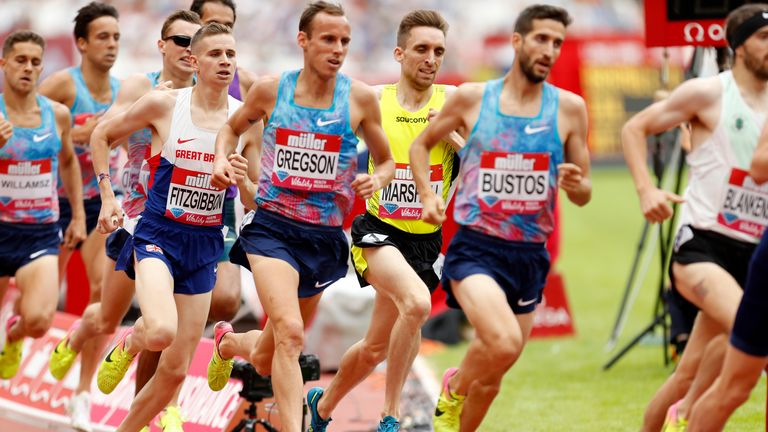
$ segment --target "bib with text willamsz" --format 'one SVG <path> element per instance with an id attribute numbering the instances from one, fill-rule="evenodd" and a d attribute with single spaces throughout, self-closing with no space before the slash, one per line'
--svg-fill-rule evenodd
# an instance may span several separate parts
<path id="1" fill-rule="evenodd" d="M 171 176 L 166 205 L 165 216 L 175 221 L 187 224 L 201 226 L 217 226 L 222 224 L 223 204 L 226 190 L 219 190 L 211 186 L 211 173 L 213 169 L 214 154 L 195 150 L 175 149 L 175 162 Z"/>
<path id="2" fill-rule="evenodd" d="M 319 192 L 333 191 L 338 170 L 339 157 L 341 146 L 341 136 L 298 131 L 282 128 L 276 130 L 275 152 L 272 181 L 277 186 L 297 190 Z"/>
<path id="3" fill-rule="evenodd" d="M 405 163 L 397 163 L 396 165 L 394 178 L 388 186 L 381 191 L 379 202 L 379 218 L 385 218 L 407 220 L 415 220 L 421 218 L 422 210 L 422 205 L 416 190 L 412 172 L 409 164 Z M 444 184 L 442 163 L 430 166 L 430 186 L 436 195 L 442 197 Z"/>
<path id="4" fill-rule="evenodd" d="M 486 212 L 514 214 L 535 214 L 541 212 L 546 206 L 548 196 L 550 153 L 532 153 L 492 152 L 486 151 L 481 154 L 478 182 L 478 195 L 481 211 Z"/>
<path id="5" fill-rule="evenodd" d="M 731 172 L 723 201 L 717 218 L 719 224 L 731 230 L 760 238 L 768 225 L 768 183 L 758 186 L 744 169 L 733 168 Z"/>
<path id="6" fill-rule="evenodd" d="M 28 161 L 6 160 L 0 160 L 0 207 L 8 211 L 25 210 L 42 210 L 49 209 L 52 205 L 55 186 L 50 159 Z"/>

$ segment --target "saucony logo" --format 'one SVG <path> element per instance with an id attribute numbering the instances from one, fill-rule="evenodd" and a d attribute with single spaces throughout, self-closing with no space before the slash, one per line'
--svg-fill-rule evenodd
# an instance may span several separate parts
<path id="1" fill-rule="evenodd" d="M 47 134 L 40 136 L 39 136 L 36 134 L 33 135 L 33 141 L 36 143 L 38 143 L 44 140 L 52 135 L 51 133 L 47 133 Z"/>
<path id="2" fill-rule="evenodd" d="M 181 140 L 183 139 L 179 138 L 177 140 L 177 144 L 181 145 L 182 144 L 189 142 L 196 139 L 196 138 Z"/>
<path id="3" fill-rule="evenodd" d="M 317 126 L 320 127 L 326 126 L 331 124 L 336 123 L 341 121 L 341 119 L 323 120 L 319 118 L 318 118 L 316 122 Z"/>

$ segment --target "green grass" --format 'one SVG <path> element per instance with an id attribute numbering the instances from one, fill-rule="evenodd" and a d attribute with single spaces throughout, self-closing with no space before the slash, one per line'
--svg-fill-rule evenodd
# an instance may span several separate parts
<path id="1" fill-rule="evenodd" d="M 602 366 L 612 354 L 604 350 L 613 324 L 642 226 L 642 218 L 629 174 L 625 169 L 604 168 L 593 171 L 593 200 L 587 207 L 578 208 L 563 200 L 563 248 L 558 268 L 563 273 L 577 332 L 574 338 L 536 339 L 529 343 L 519 361 L 506 375 L 500 393 L 481 427 L 482 431 L 633 431 L 639 429 L 644 409 L 651 397 L 672 370 L 671 366 L 664 367 L 660 344 L 639 344 L 608 372 L 603 371 Z M 658 260 L 654 260 L 644 286 L 632 310 L 626 327 L 619 342 L 620 347 L 650 322 L 656 291 Z M 754 391 L 750 400 L 734 414 L 725 430 L 740 431 L 764 430 L 765 425 L 766 385 L 764 377 Z M 467 347 L 463 344 L 432 355 L 429 359 L 436 371 L 458 364 Z"/>

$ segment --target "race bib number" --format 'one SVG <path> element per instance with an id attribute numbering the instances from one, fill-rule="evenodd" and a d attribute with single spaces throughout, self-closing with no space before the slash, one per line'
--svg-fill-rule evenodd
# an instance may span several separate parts
<path id="1" fill-rule="evenodd" d="M 0 207 L 7 211 L 28 210 L 43 210 L 52 208 L 55 179 L 52 172 L 50 158 L 32 161 L 0 160 Z"/>
<path id="2" fill-rule="evenodd" d="M 379 218 L 385 218 L 407 220 L 416 220 L 421 218 L 422 209 L 422 205 L 416 190 L 416 186 L 413 180 L 413 175 L 409 164 L 401 163 L 397 163 L 394 178 L 388 186 L 381 191 L 379 201 Z M 443 167 L 441 163 L 430 166 L 430 186 L 437 196 L 442 197 L 444 184 L 443 179 Z"/>
<path id="3" fill-rule="evenodd" d="M 334 190 L 338 171 L 339 156 L 341 147 L 341 136 L 297 131 L 279 128 L 276 131 L 276 141 L 272 179 L 273 184 L 280 187 L 297 190 L 319 192 L 328 192 Z"/>
<path id="4" fill-rule="evenodd" d="M 176 166 L 173 170 L 170 187 L 168 193 L 165 216 L 176 221 L 187 224 L 201 226 L 217 226 L 222 224 L 223 204 L 226 190 L 217 190 L 211 186 L 211 174 L 188 170 Z"/>
<path id="5" fill-rule="evenodd" d="M 515 214 L 533 214 L 541 212 L 547 204 L 549 187 L 549 171 L 550 159 L 548 153 L 519 153 L 497 152 L 482 152 L 478 177 L 478 194 L 481 211 L 485 212 Z"/>
<path id="6" fill-rule="evenodd" d="M 731 230 L 760 238 L 768 224 L 768 183 L 759 186 L 750 178 L 747 171 L 733 168 L 730 175 L 723 202 L 718 215 L 718 223 Z"/>

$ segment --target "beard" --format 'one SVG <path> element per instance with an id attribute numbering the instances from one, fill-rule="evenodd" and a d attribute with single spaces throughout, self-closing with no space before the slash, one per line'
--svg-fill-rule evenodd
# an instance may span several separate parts
<path id="1" fill-rule="evenodd" d="M 530 82 L 534 84 L 538 84 L 544 81 L 547 77 L 548 73 L 541 75 L 537 74 L 534 70 L 535 62 L 529 56 L 521 54 L 518 63 L 520 66 L 521 70 L 525 76 Z"/>
<path id="2" fill-rule="evenodd" d="M 759 79 L 764 81 L 768 81 L 768 67 L 766 64 L 765 58 L 759 58 L 758 56 L 754 55 L 747 50 L 745 45 L 744 54 L 745 52 L 744 61 L 745 67 Z"/>

